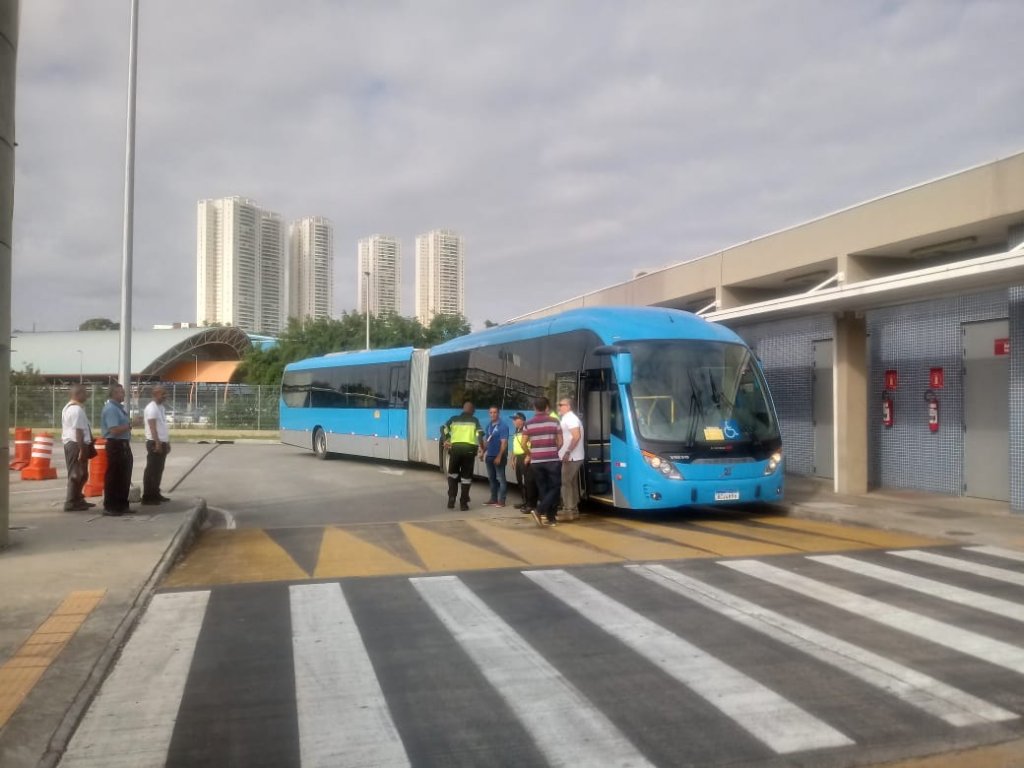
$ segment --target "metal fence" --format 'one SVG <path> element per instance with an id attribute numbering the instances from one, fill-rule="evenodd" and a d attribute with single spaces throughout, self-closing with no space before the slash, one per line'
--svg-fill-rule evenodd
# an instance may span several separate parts
<path id="1" fill-rule="evenodd" d="M 164 384 L 167 394 L 164 404 L 169 425 L 174 429 L 209 430 L 279 430 L 279 405 L 280 387 L 231 384 L 196 384 L 177 382 Z M 61 429 L 61 410 L 68 401 L 68 388 L 64 386 L 11 386 L 9 407 L 10 425 L 22 427 Z M 98 434 L 100 415 L 108 393 L 106 385 L 86 385 L 91 388 L 86 410 L 94 431 Z M 130 406 L 133 423 L 141 424 L 142 412 L 149 400 L 151 385 L 133 387 Z"/>

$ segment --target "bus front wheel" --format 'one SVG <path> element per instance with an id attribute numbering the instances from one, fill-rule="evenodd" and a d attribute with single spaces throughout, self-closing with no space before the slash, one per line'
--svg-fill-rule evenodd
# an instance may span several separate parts
<path id="1" fill-rule="evenodd" d="M 313 449 L 317 459 L 324 460 L 328 458 L 326 435 L 323 429 L 319 427 L 315 429 L 313 436 Z"/>

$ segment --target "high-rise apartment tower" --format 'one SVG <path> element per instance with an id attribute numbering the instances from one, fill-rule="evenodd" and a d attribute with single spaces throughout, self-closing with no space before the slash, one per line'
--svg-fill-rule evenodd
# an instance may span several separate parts
<path id="1" fill-rule="evenodd" d="M 240 197 L 200 200 L 197 213 L 197 321 L 201 324 L 218 323 L 235 326 L 249 332 L 279 334 L 282 328 L 284 315 L 284 242 L 282 221 L 279 214 L 262 209 L 256 202 Z"/>
<path id="2" fill-rule="evenodd" d="M 401 248 L 397 237 L 377 234 L 358 241 L 357 307 L 360 314 L 368 311 L 375 316 L 389 313 L 401 314 Z"/>
<path id="3" fill-rule="evenodd" d="M 321 217 L 306 217 L 289 224 L 289 299 L 288 316 L 302 320 L 331 318 L 333 311 L 333 225 L 328 219 Z"/>
<path id="4" fill-rule="evenodd" d="M 462 237 L 449 230 L 437 229 L 416 237 L 416 317 L 424 325 L 429 324 L 435 315 L 465 315 L 464 241 Z"/>

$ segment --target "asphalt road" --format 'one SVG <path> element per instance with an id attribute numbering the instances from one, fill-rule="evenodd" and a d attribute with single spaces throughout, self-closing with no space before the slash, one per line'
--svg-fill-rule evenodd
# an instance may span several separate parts
<path id="1" fill-rule="evenodd" d="M 1024 729 L 1024 650 L 1019 641 L 1024 612 L 1024 552 L 963 547 L 904 535 L 767 514 L 706 514 L 657 520 L 593 514 L 555 529 L 539 529 L 512 509 L 482 509 L 483 483 L 468 514 L 446 511 L 441 473 L 361 462 L 319 461 L 292 448 L 238 445 L 218 447 L 174 491 L 206 497 L 236 529 L 209 531 L 160 589 L 68 748 L 63 765 L 280 766 L 680 765 L 863 766 L 1020 737 Z"/>

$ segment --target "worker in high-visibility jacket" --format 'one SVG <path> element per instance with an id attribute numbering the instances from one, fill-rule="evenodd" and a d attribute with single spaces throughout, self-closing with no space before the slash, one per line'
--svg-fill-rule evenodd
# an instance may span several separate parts
<path id="1" fill-rule="evenodd" d="M 516 412 L 513 417 L 515 431 L 512 440 L 512 460 L 516 478 L 522 497 L 522 503 L 517 507 L 521 511 L 528 514 L 530 509 L 536 509 L 537 495 L 536 483 L 530 470 L 529 443 L 524 428 L 526 417 L 522 412 Z"/>
<path id="2" fill-rule="evenodd" d="M 448 481 L 448 509 L 454 509 L 457 492 L 459 492 L 460 510 L 468 510 L 470 499 L 469 493 L 473 478 L 474 463 L 477 453 L 483 449 L 483 429 L 478 419 L 474 416 L 475 408 L 473 403 L 467 400 L 463 405 L 462 412 L 450 418 L 441 428 L 442 438 L 445 447 L 449 452 Z"/>

